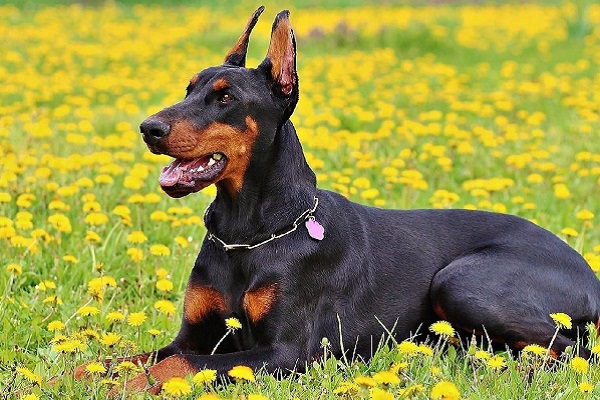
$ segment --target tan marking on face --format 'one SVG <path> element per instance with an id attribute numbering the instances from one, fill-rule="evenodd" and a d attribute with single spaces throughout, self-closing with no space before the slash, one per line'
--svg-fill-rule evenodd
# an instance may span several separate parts
<path id="1" fill-rule="evenodd" d="M 174 158 L 193 159 L 216 153 L 223 153 L 227 158 L 227 165 L 215 183 L 219 189 L 224 190 L 231 195 L 238 193 L 243 186 L 244 178 L 251 156 L 251 149 L 259 133 L 258 124 L 249 116 L 246 116 L 246 131 L 241 131 L 227 124 L 216 122 L 210 124 L 202 130 L 197 129 L 193 124 L 184 120 L 171 122 L 171 130 L 169 135 L 163 139 L 162 152 Z"/>
<path id="2" fill-rule="evenodd" d="M 229 85 L 227 81 L 223 78 L 219 78 L 214 82 L 212 87 L 214 91 L 218 91 L 229 87 Z"/>
<path id="3" fill-rule="evenodd" d="M 211 312 L 216 311 L 224 314 L 227 310 L 227 302 L 221 293 L 215 289 L 209 287 L 190 284 L 186 290 L 184 305 L 184 316 L 186 321 L 192 324 L 198 323 L 203 319 Z"/>
<path id="4" fill-rule="evenodd" d="M 266 286 L 260 287 L 254 290 L 246 292 L 243 298 L 243 306 L 250 319 L 255 324 L 268 314 L 278 297 L 277 284 L 271 284 Z"/>
<path id="5" fill-rule="evenodd" d="M 194 85 L 198 82 L 199 78 L 199 76 L 197 75 L 195 75 L 190 79 L 189 84 L 193 86 Z"/>

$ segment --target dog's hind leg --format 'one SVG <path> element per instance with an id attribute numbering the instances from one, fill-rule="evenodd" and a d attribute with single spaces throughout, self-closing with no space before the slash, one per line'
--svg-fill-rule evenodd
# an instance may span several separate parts
<path id="1" fill-rule="evenodd" d="M 575 257 L 558 260 L 552 265 L 532 263 L 529 259 L 537 257 L 518 256 L 489 249 L 468 255 L 454 261 L 437 273 L 433 278 L 430 290 L 430 297 L 434 311 L 440 318 L 448 321 L 458 329 L 469 334 L 487 335 L 493 342 L 506 344 L 516 349 L 521 349 L 527 345 L 534 344 L 549 347 L 551 355 L 560 356 L 570 345 L 580 356 L 589 357 L 590 351 L 574 341 L 585 334 L 581 328 L 587 323 L 597 321 L 599 313 L 600 285 L 592 272 L 583 270 L 587 265 L 581 265 Z M 558 312 L 566 313 L 573 318 L 573 328 L 557 331 L 550 314 Z M 598 293 L 597 298 L 590 298 L 590 293 Z M 545 261 L 542 256 L 539 261 Z"/>

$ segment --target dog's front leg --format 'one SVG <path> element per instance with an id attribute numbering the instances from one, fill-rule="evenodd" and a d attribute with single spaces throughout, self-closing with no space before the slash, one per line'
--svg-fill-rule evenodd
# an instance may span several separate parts
<path id="1" fill-rule="evenodd" d="M 304 367 L 303 361 L 299 359 L 299 352 L 292 344 L 263 347 L 250 350 L 224 354 L 207 355 L 177 354 L 171 356 L 150 367 L 147 372 L 141 374 L 126 382 L 124 387 L 114 387 L 110 395 L 115 396 L 123 392 L 131 393 L 145 390 L 153 394 L 159 394 L 163 384 L 170 378 L 179 377 L 183 378 L 196 373 L 203 369 L 217 370 L 217 375 L 222 381 L 227 376 L 227 372 L 237 365 L 249 366 L 254 371 L 258 371 L 264 367 L 266 371 L 288 373 L 297 367 Z"/>

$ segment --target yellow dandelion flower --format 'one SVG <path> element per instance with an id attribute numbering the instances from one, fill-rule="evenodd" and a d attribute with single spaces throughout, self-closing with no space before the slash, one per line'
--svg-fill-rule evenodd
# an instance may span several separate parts
<path id="1" fill-rule="evenodd" d="M 395 363 L 390 367 L 389 371 L 397 375 L 398 374 L 403 371 L 407 370 L 409 366 L 409 363 L 407 362 L 398 362 L 400 363 Z"/>
<path id="2" fill-rule="evenodd" d="M 231 370 L 228 371 L 228 375 L 233 378 L 239 380 L 244 380 L 252 382 L 255 382 L 255 377 L 253 372 L 251 368 L 247 366 L 239 365 L 238 366 L 234 366 Z"/>
<path id="3" fill-rule="evenodd" d="M 578 232 L 575 229 L 568 227 L 561 229 L 561 233 L 566 236 L 571 237 L 576 237 L 578 236 Z"/>
<path id="4" fill-rule="evenodd" d="M 397 348 L 398 350 L 401 354 L 412 355 L 416 354 L 419 350 L 419 346 L 416 344 L 410 341 L 404 341 L 399 344 L 398 344 Z"/>
<path id="5" fill-rule="evenodd" d="M 154 211 L 150 216 L 150 220 L 158 222 L 169 221 L 171 218 L 163 211 L 159 211 L 161 210 L 157 211 Z"/>
<path id="6" fill-rule="evenodd" d="M 65 329 L 65 324 L 62 322 L 58 320 L 54 320 L 49 323 L 47 327 L 48 331 L 52 332 L 57 331 L 61 331 Z"/>
<path id="7" fill-rule="evenodd" d="M 80 337 L 87 340 L 93 338 L 93 339 L 97 339 L 100 337 L 99 333 L 95 330 L 88 328 L 76 334 Z"/>
<path id="8" fill-rule="evenodd" d="M 373 375 L 373 379 L 379 384 L 384 385 L 396 385 L 400 384 L 401 380 L 400 379 L 397 375 L 396 373 L 389 371 L 381 371 L 379 372 L 378 372 Z"/>
<path id="9" fill-rule="evenodd" d="M 142 325 L 143 323 L 147 318 L 147 317 L 144 311 L 142 311 L 138 312 L 132 313 L 128 316 L 127 321 L 130 326 L 135 327 Z"/>
<path id="10" fill-rule="evenodd" d="M 558 199 L 566 199 L 571 197 L 571 195 L 570 191 L 566 185 L 562 183 L 558 183 L 553 186 L 554 191 L 554 196 Z"/>
<path id="11" fill-rule="evenodd" d="M 100 382 L 101 385 L 107 386 L 111 386 L 111 387 L 115 386 L 119 384 L 119 381 L 118 381 L 114 379 L 110 379 L 106 378 L 107 379 L 102 379 Z"/>
<path id="12" fill-rule="evenodd" d="M 335 394 L 353 394 L 359 391 L 360 390 L 360 386 L 353 382 L 347 382 L 345 381 L 340 384 L 333 392 Z"/>
<path id="13" fill-rule="evenodd" d="M 104 184 L 109 185 L 113 183 L 115 181 L 114 180 L 110 175 L 104 174 L 98 174 L 94 179 L 96 183 L 102 185 Z"/>
<path id="14" fill-rule="evenodd" d="M 49 303 L 57 305 L 62 305 L 63 303 L 63 302 L 59 297 L 55 295 L 52 295 L 45 298 L 44 297 L 43 303 Z"/>
<path id="15" fill-rule="evenodd" d="M 379 388 L 376 387 L 369 390 L 369 399 L 372 400 L 394 400 L 394 395 L 391 393 L 383 389 Z"/>
<path id="16" fill-rule="evenodd" d="M 228 330 L 235 330 L 243 328 L 241 323 L 237 318 L 233 317 L 232 317 L 230 318 L 225 319 L 225 324 Z"/>
<path id="17" fill-rule="evenodd" d="M 79 262 L 79 261 L 75 256 L 71 255 L 67 255 L 63 256 L 63 261 L 70 263 L 71 263 L 75 264 Z"/>
<path id="18" fill-rule="evenodd" d="M 564 313 L 554 313 L 550 314 L 550 316 L 553 320 L 558 329 L 571 329 L 572 327 L 572 321 L 570 316 Z"/>
<path id="19" fill-rule="evenodd" d="M 89 225 L 96 226 L 105 225 L 109 220 L 107 216 L 103 213 L 99 212 L 91 212 L 85 217 L 84 222 Z"/>
<path id="20" fill-rule="evenodd" d="M 142 250 L 138 248 L 128 248 L 127 253 L 130 257 L 132 261 L 137 262 L 141 262 L 144 258 L 144 254 Z"/>
<path id="21" fill-rule="evenodd" d="M 154 204 L 160 202 L 160 200 L 163 198 L 156 193 L 149 193 L 144 196 L 144 202 L 148 204 Z"/>
<path id="22" fill-rule="evenodd" d="M 377 198 L 380 194 L 379 190 L 375 188 L 371 188 L 369 189 L 363 190 L 360 194 L 361 199 L 370 200 Z"/>
<path id="23" fill-rule="evenodd" d="M 491 358 L 490 352 L 482 350 L 477 350 L 474 355 L 475 359 L 480 360 L 487 360 Z"/>
<path id="24" fill-rule="evenodd" d="M 157 329 L 149 329 L 147 332 L 152 336 L 157 336 L 161 334 L 161 331 Z"/>
<path id="25" fill-rule="evenodd" d="M 66 211 L 70 210 L 70 206 L 59 200 L 53 200 L 55 201 L 51 201 L 48 205 L 48 209 L 51 210 L 57 210 Z"/>
<path id="26" fill-rule="evenodd" d="M 33 194 L 25 193 L 27 194 L 23 194 L 18 197 L 16 202 L 17 206 L 25 208 L 30 207 L 32 204 L 32 200 L 33 202 L 36 198 Z"/>
<path id="27" fill-rule="evenodd" d="M 56 229 L 60 232 L 67 233 L 72 232 L 72 226 L 68 217 L 63 214 L 58 213 L 52 215 L 47 218 L 47 221 Z"/>
<path id="28" fill-rule="evenodd" d="M 112 213 L 118 216 L 127 218 L 131 216 L 131 211 L 128 206 L 122 205 L 118 205 L 113 209 Z"/>
<path id="29" fill-rule="evenodd" d="M 125 317 L 121 312 L 115 311 L 107 314 L 105 317 L 110 323 L 116 322 L 120 322 L 125 320 Z"/>
<path id="30" fill-rule="evenodd" d="M 269 400 L 269 398 L 263 395 L 259 394 L 249 394 L 248 396 L 248 400 Z"/>
<path id="31" fill-rule="evenodd" d="M 594 385 L 593 385 L 588 382 L 581 382 L 578 386 L 581 393 L 589 393 L 594 390 Z"/>
<path id="32" fill-rule="evenodd" d="M 150 254 L 151 254 L 155 256 L 169 256 L 170 254 L 170 249 L 166 246 L 162 244 L 155 244 L 150 247 Z"/>
<path id="33" fill-rule="evenodd" d="M 487 366 L 493 370 L 501 370 L 506 367 L 506 363 L 505 359 L 501 356 L 497 355 L 487 360 Z"/>
<path id="34" fill-rule="evenodd" d="M 201 395 L 197 400 L 221 400 L 221 398 L 217 395 L 214 393 L 205 393 Z"/>
<path id="35" fill-rule="evenodd" d="M 6 271 L 11 274 L 17 275 L 21 275 L 22 273 L 22 268 L 19 264 L 13 263 L 6 265 Z"/>
<path id="36" fill-rule="evenodd" d="M 86 349 L 87 345 L 79 340 L 67 340 L 52 346 L 52 350 L 56 352 L 63 353 L 73 353 L 77 351 L 82 351 Z"/>
<path id="37" fill-rule="evenodd" d="M 589 210 L 585 209 L 581 210 L 582 211 L 577 212 L 576 217 L 581 220 L 585 221 L 593 219 L 595 215 Z"/>
<path id="38" fill-rule="evenodd" d="M 600 355 L 600 344 L 596 344 L 596 345 L 592 347 L 591 352 L 596 355 Z"/>
<path id="39" fill-rule="evenodd" d="M 96 201 L 89 201 L 85 203 L 84 203 L 82 208 L 84 212 L 90 212 L 92 211 L 97 212 L 101 211 L 101 204 Z"/>
<path id="40" fill-rule="evenodd" d="M 134 231 L 127 236 L 127 241 L 130 243 L 143 243 L 147 241 L 148 239 L 146 235 L 141 231 Z"/>
<path id="41" fill-rule="evenodd" d="M 420 344 L 418 347 L 418 352 L 426 356 L 432 356 L 433 354 L 433 349 L 427 345 L 425 344 Z"/>
<path id="42" fill-rule="evenodd" d="M 154 308 L 160 312 L 167 315 L 168 316 L 173 316 L 176 310 L 175 306 L 171 301 L 163 299 L 158 301 L 154 303 Z"/>
<path id="43" fill-rule="evenodd" d="M 100 236 L 96 233 L 88 230 L 86 233 L 84 240 L 89 243 L 100 243 L 102 240 Z"/>
<path id="44" fill-rule="evenodd" d="M 216 375 L 217 371 L 216 370 L 208 369 L 204 369 L 195 374 L 193 378 L 193 382 L 198 385 L 203 384 L 209 384 L 215 381 L 216 379 Z"/>
<path id="45" fill-rule="evenodd" d="M 55 344 L 61 343 L 67 341 L 68 339 L 68 337 L 64 335 L 60 334 L 59 334 L 54 337 L 54 338 L 50 340 L 50 343 Z"/>
<path id="46" fill-rule="evenodd" d="M 40 375 L 36 374 L 27 368 L 22 367 L 18 367 L 16 370 L 19 374 L 20 375 L 30 382 L 37 384 L 39 386 L 41 386 L 42 382 L 42 378 Z"/>
<path id="47" fill-rule="evenodd" d="M 185 237 L 181 236 L 176 236 L 174 239 L 175 243 L 180 246 L 180 247 L 185 248 L 189 246 L 189 242 Z"/>
<path id="48" fill-rule="evenodd" d="M 173 284 L 171 280 L 167 279 L 159 279 L 156 283 L 156 287 L 158 291 L 165 292 L 169 292 L 173 290 Z"/>
<path id="49" fill-rule="evenodd" d="M 12 196 L 9 193 L 5 192 L 0 192 L 0 203 L 8 203 L 12 200 Z"/>
<path id="50" fill-rule="evenodd" d="M 95 374 L 102 374 L 106 373 L 106 369 L 104 365 L 102 363 L 98 362 L 90 362 L 85 368 L 85 369 L 88 373 Z"/>
<path id="51" fill-rule="evenodd" d="M 532 344 L 525 346 L 522 351 L 523 353 L 527 353 L 532 354 L 539 356 L 543 356 L 547 354 L 547 349 L 539 345 L 535 344 Z"/>
<path id="52" fill-rule="evenodd" d="M 82 316 L 92 316 L 98 314 L 100 310 L 96 307 L 92 306 L 83 306 L 78 309 L 76 313 Z"/>
<path id="53" fill-rule="evenodd" d="M 36 394 L 30 393 L 20 398 L 22 400 L 39 400 L 39 398 Z"/>
<path id="54" fill-rule="evenodd" d="M 430 325 L 429 330 L 434 333 L 443 337 L 448 338 L 452 337 L 456 334 L 454 329 L 449 322 L 445 321 L 439 321 Z"/>
<path id="55" fill-rule="evenodd" d="M 167 279 L 169 275 L 169 271 L 164 268 L 158 268 L 155 272 L 155 273 L 159 280 L 160 279 Z"/>
<path id="56" fill-rule="evenodd" d="M 588 372 L 589 368 L 589 362 L 585 359 L 581 357 L 577 356 L 571 360 L 570 365 L 571 369 L 576 372 L 581 374 L 585 374 Z"/>
<path id="57" fill-rule="evenodd" d="M 119 373 L 120 374 L 129 374 L 138 373 L 142 371 L 142 368 L 139 366 L 130 361 L 124 361 L 120 363 L 115 367 L 115 371 Z"/>
<path id="58" fill-rule="evenodd" d="M 128 198 L 128 203 L 133 204 L 139 204 L 144 203 L 145 200 L 143 195 L 139 194 L 134 194 Z"/>
<path id="59" fill-rule="evenodd" d="M 40 282 L 37 287 L 39 290 L 44 291 L 55 289 L 56 289 L 56 285 L 53 281 L 47 280 Z"/>
<path id="60" fill-rule="evenodd" d="M 354 383 L 361 386 L 369 388 L 375 387 L 377 386 L 377 382 L 374 378 L 365 376 L 358 376 L 354 379 Z"/>
<path id="61" fill-rule="evenodd" d="M 192 389 L 189 383 L 185 379 L 178 377 L 168 379 L 163 385 L 162 388 L 162 392 L 168 396 L 173 397 L 179 397 L 187 395 L 191 393 Z"/>
<path id="62" fill-rule="evenodd" d="M 106 346 L 111 347 L 118 343 L 121 339 L 121 335 L 119 335 L 115 333 L 110 332 L 102 335 L 102 338 L 100 339 L 100 343 Z"/>
<path id="63" fill-rule="evenodd" d="M 430 395 L 431 399 L 436 400 L 440 399 L 447 400 L 456 400 L 460 399 L 460 393 L 458 389 L 454 383 L 447 381 L 443 381 L 436 384 L 432 389 Z"/>

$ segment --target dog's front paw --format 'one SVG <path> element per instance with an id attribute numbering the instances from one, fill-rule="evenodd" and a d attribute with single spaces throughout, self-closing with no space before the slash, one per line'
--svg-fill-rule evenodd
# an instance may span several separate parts
<path id="1" fill-rule="evenodd" d="M 131 379 L 124 379 L 123 384 L 115 387 L 109 392 L 109 397 L 116 397 L 124 393 L 128 394 L 145 391 L 151 394 L 158 394 L 161 390 L 164 383 L 172 378 L 178 377 L 183 378 L 197 371 L 187 359 L 185 355 L 173 355 L 146 369 L 144 373 L 141 373 Z"/>

